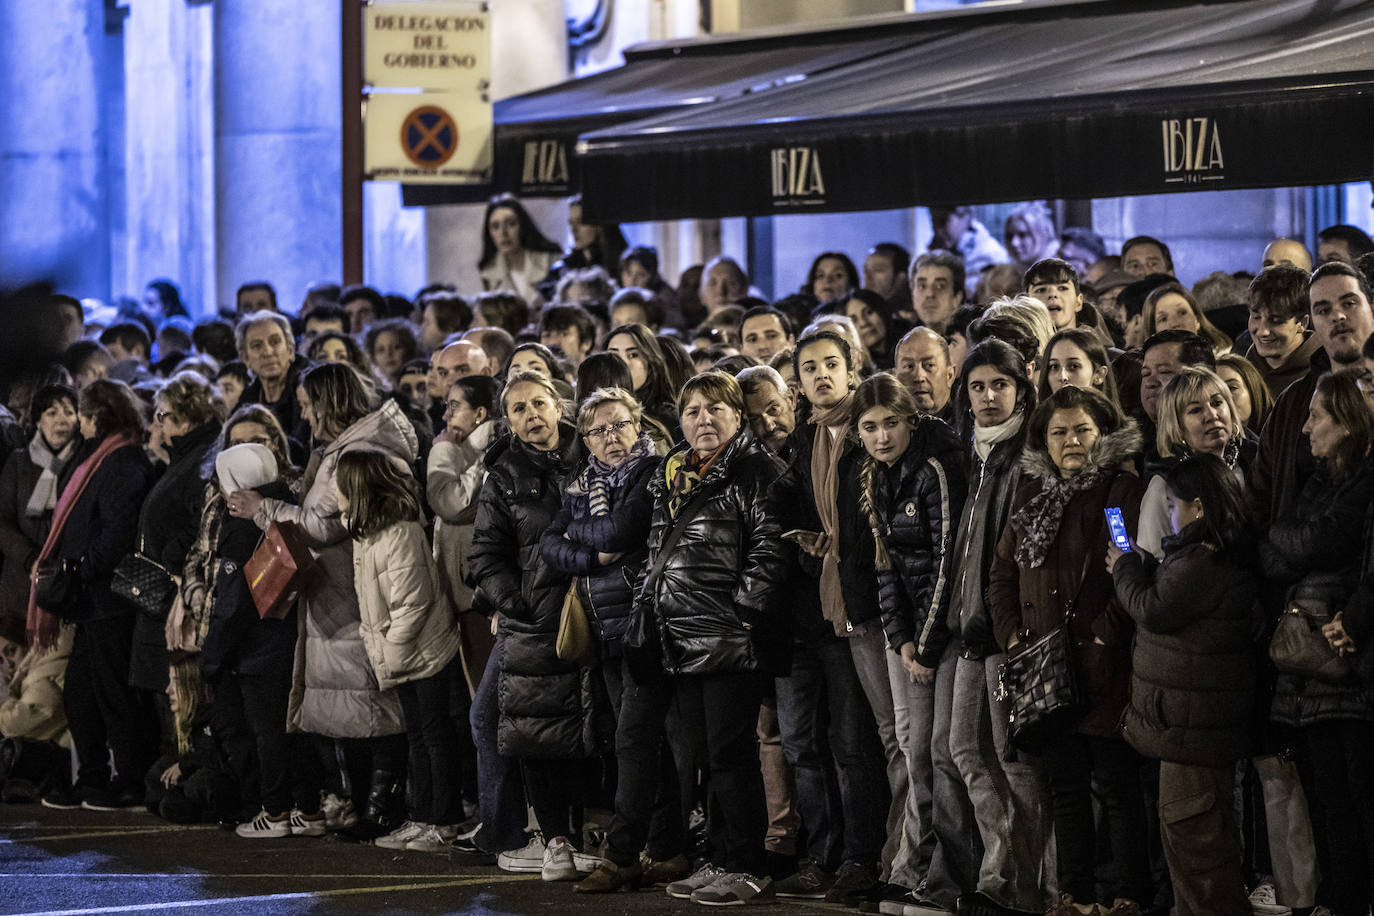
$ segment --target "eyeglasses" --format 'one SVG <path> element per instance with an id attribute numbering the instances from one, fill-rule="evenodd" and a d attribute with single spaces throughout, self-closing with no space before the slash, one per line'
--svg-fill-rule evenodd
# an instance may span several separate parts
<path id="1" fill-rule="evenodd" d="M 154 419 L 158 424 L 171 420 L 175 421 L 175 415 L 173 412 L 166 410 L 159 410 L 154 413 Z"/>
<path id="2" fill-rule="evenodd" d="M 603 440 L 611 436 L 618 437 L 627 429 L 634 425 L 633 421 L 628 420 L 624 421 L 618 421 L 607 425 L 596 427 L 588 430 L 583 434 L 590 439 L 599 439 Z"/>

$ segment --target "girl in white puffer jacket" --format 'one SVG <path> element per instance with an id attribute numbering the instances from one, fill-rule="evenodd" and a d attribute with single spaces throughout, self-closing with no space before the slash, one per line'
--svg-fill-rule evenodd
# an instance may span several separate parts
<path id="1" fill-rule="evenodd" d="M 455 837 L 462 814 L 458 733 L 448 710 L 452 690 L 461 674 L 458 652 L 459 642 L 454 611 L 439 582 L 439 573 L 421 522 L 418 486 L 409 468 L 382 451 L 359 449 L 341 454 L 335 479 L 344 523 L 353 540 L 354 581 L 360 609 L 362 641 L 380 686 L 395 687 L 400 698 L 409 746 L 409 766 L 415 806 L 407 823 L 375 842 L 385 848 L 443 852 Z"/>

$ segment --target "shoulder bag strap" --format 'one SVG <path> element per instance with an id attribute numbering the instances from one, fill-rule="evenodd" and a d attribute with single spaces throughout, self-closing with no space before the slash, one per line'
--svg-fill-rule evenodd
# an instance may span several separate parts
<path id="1" fill-rule="evenodd" d="M 676 545 L 690 520 L 697 514 L 703 501 L 699 491 L 690 498 L 675 521 L 673 526 L 666 536 L 646 577 L 640 594 L 650 595 L 662 573 L 668 557 Z"/>

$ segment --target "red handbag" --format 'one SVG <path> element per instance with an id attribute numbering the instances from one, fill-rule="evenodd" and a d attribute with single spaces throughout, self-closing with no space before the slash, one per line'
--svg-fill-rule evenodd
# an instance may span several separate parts
<path id="1" fill-rule="evenodd" d="M 242 568 L 261 619 L 282 619 L 289 614 L 299 595 L 313 580 L 317 566 L 301 529 L 293 523 L 272 522 L 250 559 Z"/>

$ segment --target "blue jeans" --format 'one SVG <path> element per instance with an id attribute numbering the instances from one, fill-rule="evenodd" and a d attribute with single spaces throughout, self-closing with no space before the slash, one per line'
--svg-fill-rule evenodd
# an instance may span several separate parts
<path id="1" fill-rule="evenodd" d="M 518 760 L 504 757 L 498 752 L 497 739 L 499 710 L 497 693 L 501 667 L 501 650 L 499 645 L 491 654 L 473 699 L 469 720 L 477 755 L 479 812 L 483 824 L 475 839 L 476 843 L 490 853 L 520 848 L 526 844 L 524 828 L 528 820 L 520 769 Z"/>
<path id="2" fill-rule="evenodd" d="M 798 807 L 808 836 L 806 855 L 826 870 L 834 870 L 844 859 L 872 865 L 878 863 L 885 838 L 885 823 L 890 799 L 883 754 L 874 719 L 858 679 L 849 645 L 843 640 L 827 640 L 818 644 L 795 646 L 791 675 L 776 679 L 777 709 L 784 755 L 795 771 Z"/>

